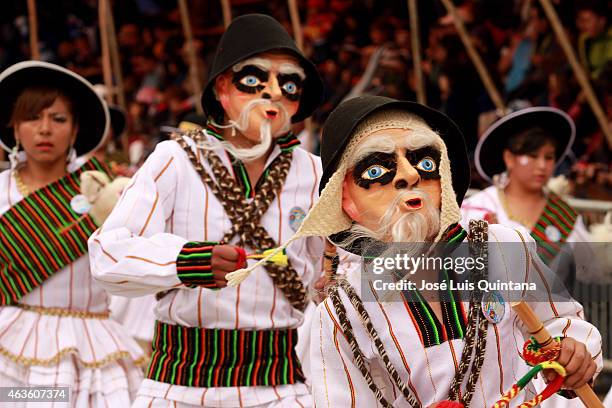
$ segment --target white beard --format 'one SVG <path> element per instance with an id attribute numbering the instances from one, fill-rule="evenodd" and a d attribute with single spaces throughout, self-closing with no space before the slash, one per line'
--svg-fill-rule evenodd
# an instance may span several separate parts
<path id="1" fill-rule="evenodd" d="M 438 233 L 440 226 L 440 210 L 433 206 L 429 195 L 425 192 L 419 189 L 414 189 L 410 191 L 410 198 L 418 197 L 422 199 L 423 205 L 422 210 L 402 214 L 399 218 L 394 221 L 400 211 L 399 203 L 403 201 L 405 196 L 406 192 L 399 193 L 390 205 L 380 220 L 380 227 L 375 231 L 369 229 L 359 224 L 354 224 L 349 231 L 349 236 L 338 244 L 341 246 L 347 246 L 361 238 L 368 238 L 385 242 L 402 243 L 403 248 L 407 243 L 411 248 L 410 252 L 418 252 L 424 242 L 428 241 Z"/>

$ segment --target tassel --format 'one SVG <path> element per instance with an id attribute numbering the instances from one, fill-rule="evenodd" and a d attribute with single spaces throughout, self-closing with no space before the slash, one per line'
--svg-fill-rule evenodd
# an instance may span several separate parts
<path id="1" fill-rule="evenodd" d="M 275 264 L 279 266 L 288 266 L 288 258 L 284 249 L 276 254 L 273 254 L 274 249 L 264 250 L 261 254 L 251 254 L 247 255 L 246 259 L 261 259 L 265 258 L 272 253 L 272 256 L 266 260 L 266 262 Z"/>

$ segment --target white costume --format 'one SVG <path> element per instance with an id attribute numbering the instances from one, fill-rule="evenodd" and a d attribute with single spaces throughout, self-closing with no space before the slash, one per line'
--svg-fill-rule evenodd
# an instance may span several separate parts
<path id="1" fill-rule="evenodd" d="M 5 386 L 71 386 L 71 406 L 118 407 L 130 404 L 142 379 L 143 352 L 136 342 L 127 335 L 127 330 L 109 317 L 107 294 L 99 284 L 94 281 L 90 273 L 88 256 L 85 255 L 58 271 L 39 286 L 20 298 L 18 305 L 0 306 L 0 385 Z M 23 199 L 11 170 L 0 173 L 0 214 L 4 214 L 13 206 Z"/>
<path id="2" fill-rule="evenodd" d="M 596 257 L 591 246 L 583 244 L 590 241 L 589 234 L 580 215 L 575 213 L 568 214 L 563 210 L 572 211 L 570 206 L 554 194 L 550 194 L 550 198 L 535 227 L 530 233 L 538 243 L 547 239 L 554 243 L 567 242 L 572 250 L 576 269 L 576 278 L 584 282 L 597 282 L 601 277 L 598 267 L 592 263 Z M 471 219 L 489 219 L 494 216 L 494 222 L 513 228 L 526 227 L 510 217 L 502 204 L 497 186 L 491 186 L 464 200 L 461 207 L 462 217 L 462 224 L 465 228 Z M 559 265 L 558 257 L 548 264 L 555 271 Z M 553 218 L 546 217 L 550 208 Z M 557 201 L 563 208 L 553 203 L 553 199 Z M 558 212 L 564 216 L 562 218 L 553 212 Z M 565 238 L 565 228 L 570 230 Z M 567 219 L 569 224 L 564 223 Z"/>
<path id="3" fill-rule="evenodd" d="M 165 141 L 159 145 L 135 176 L 107 221 L 90 239 L 93 274 L 107 290 L 116 295 L 129 296 L 159 294 L 155 312 L 159 324 L 166 323 L 169 330 L 181 325 L 184 331 L 224 329 L 226 334 L 256 331 L 270 333 L 299 327 L 304 319 L 303 313 L 293 307 L 273 282 L 264 268 L 260 268 L 243 285 L 215 290 L 202 287 L 188 287 L 177 277 L 177 258 L 188 241 L 220 241 L 232 225 L 222 205 L 195 169 L 182 147 L 176 141 Z M 311 400 L 307 387 L 301 382 L 275 386 L 186 386 L 145 379 L 139 391 L 135 406 L 166 406 L 169 400 L 180 406 L 202 405 L 209 406 L 309 406 Z M 259 221 L 277 243 L 285 242 L 293 235 L 296 224 L 290 218 L 308 211 L 315 202 L 321 167 L 318 157 L 295 147 L 289 172 L 281 191 Z M 312 283 L 320 276 L 323 242 L 319 237 L 298 240 L 287 249 L 288 258 L 306 286 Z M 231 172 L 232 167 L 226 151 L 219 145 L 214 151 Z M 208 163 L 200 159 L 200 150 L 195 148 L 191 139 L 185 138 L 209 175 L 211 170 Z M 278 143 L 268 158 L 267 166 L 281 153 Z M 219 143 L 215 137 L 205 135 L 211 143 Z M 209 344 L 205 350 L 217 349 Z"/>
<path id="4" fill-rule="evenodd" d="M 380 301 L 363 303 L 392 363 L 403 381 L 423 407 L 447 399 L 450 385 L 461 357 L 463 340 L 456 325 L 439 322 L 436 331 L 427 322 L 427 317 L 405 301 L 384 302 Z M 315 379 L 313 391 L 316 407 L 375 407 L 378 403 L 356 365 L 333 304 L 329 298 L 319 305 L 312 325 L 313 337 L 311 349 L 312 374 Z M 526 339 L 522 323 L 506 301 L 503 319 L 497 324 L 489 324 L 484 361 L 470 407 L 491 407 L 529 368 L 519 354 Z M 582 319 L 582 307 L 574 301 L 562 303 L 544 302 L 530 304 L 553 336 L 568 336 L 585 343 L 601 371 L 602 366 L 601 337 L 592 325 Z M 530 275 L 547 268 L 535 254 L 535 244 L 523 229 L 518 231 L 497 225 L 489 225 L 489 242 L 520 242 L 523 237 L 530 248 L 530 255 L 518 246 L 507 246 L 489 253 L 489 280 L 493 282 L 495 275 L 503 277 L 507 270 L 524 270 L 528 267 Z M 409 406 L 387 373 L 374 344 L 364 327 L 359 316 L 343 291 L 339 292 L 360 348 L 365 355 L 367 364 L 376 384 L 393 407 Z M 346 274 L 349 281 L 363 300 L 366 290 L 369 297 L 379 295 L 360 280 L 361 257 L 340 250 L 339 274 Z M 535 395 L 527 387 L 510 405 L 516 406 Z M 463 313 L 458 312 L 459 316 L 467 314 L 468 305 L 463 302 Z M 433 333 L 437 335 L 435 339 L 427 338 Z M 457 311 L 462 309 L 457 303 Z"/>

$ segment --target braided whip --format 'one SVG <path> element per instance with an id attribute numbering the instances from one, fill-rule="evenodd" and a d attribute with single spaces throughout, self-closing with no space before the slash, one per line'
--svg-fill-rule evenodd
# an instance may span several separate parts
<path id="1" fill-rule="evenodd" d="M 537 373 L 545 369 L 552 369 L 556 371 L 557 375 L 553 381 L 548 384 L 546 388 L 532 399 L 521 404 L 518 408 L 531 408 L 536 406 L 557 392 L 562 386 L 566 373 L 565 368 L 555 361 L 559 356 L 561 347 L 559 339 L 555 340 L 553 345 L 545 350 L 533 337 L 524 344 L 523 351 L 523 356 L 526 362 L 533 367 L 527 374 L 520 379 L 498 401 L 494 404 L 493 408 L 502 408 L 508 406 L 511 400 L 516 397 L 519 393 Z"/>

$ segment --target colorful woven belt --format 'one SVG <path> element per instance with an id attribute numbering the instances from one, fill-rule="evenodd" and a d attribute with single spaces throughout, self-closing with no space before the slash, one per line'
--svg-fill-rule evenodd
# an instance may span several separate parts
<path id="1" fill-rule="evenodd" d="M 177 385 L 198 387 L 276 386 L 304 382 L 305 378 L 294 348 L 297 343 L 297 329 L 256 331 L 200 328 L 167 324 L 157 321 L 156 325 L 151 359 L 146 378 L 161 382 Z"/>

